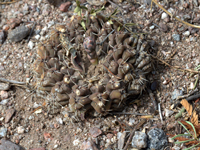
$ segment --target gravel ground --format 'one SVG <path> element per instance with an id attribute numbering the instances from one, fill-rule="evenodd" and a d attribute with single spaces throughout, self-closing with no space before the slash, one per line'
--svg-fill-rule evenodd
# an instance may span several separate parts
<path id="1" fill-rule="evenodd" d="M 119 141 L 117 135 L 127 130 L 127 136 L 123 136 L 126 144 L 130 132 L 142 119 L 140 115 L 128 115 L 124 113 L 137 113 L 153 115 L 153 118 L 147 119 L 143 125 L 137 130 L 141 132 L 144 128 L 148 131 L 154 128 L 160 128 L 169 134 L 176 134 L 180 133 L 180 127 L 174 117 L 179 110 L 179 108 L 172 109 L 172 105 L 176 103 L 176 99 L 177 95 L 185 95 L 199 89 L 199 82 L 195 85 L 196 80 L 198 81 L 199 76 L 194 74 L 163 65 L 160 61 L 153 59 L 154 68 L 148 77 L 149 82 L 155 98 L 161 107 L 162 121 L 158 112 L 153 110 L 155 107 L 147 91 L 144 91 L 140 97 L 135 101 L 125 108 L 121 114 L 110 114 L 107 116 L 99 118 L 93 118 L 89 117 L 84 121 L 76 123 L 72 123 L 68 118 L 61 113 L 54 115 L 48 113 L 44 103 L 44 99 L 38 98 L 32 89 L 26 87 L 19 84 L 13 84 L 8 88 L 4 85 L 0 86 L 0 139 L 5 138 L 21 146 L 26 149 L 38 148 L 51 150 L 52 149 L 64 150 L 65 149 L 83 149 L 88 145 L 97 149 L 117 149 Z M 74 9 L 77 4 L 72 1 L 69 8 L 66 12 L 62 12 L 59 7 L 55 7 L 46 1 L 38 0 L 23 0 L 9 5 L 1 5 L 0 28 L 0 78 L 4 78 L 27 83 L 32 80 L 33 74 L 32 70 L 37 44 L 48 38 L 50 29 L 55 28 L 55 23 L 66 23 L 73 14 Z M 169 16 L 158 7 L 154 5 L 151 10 L 148 0 L 140 1 L 120 1 L 115 0 L 107 3 L 105 13 L 111 13 L 118 6 L 122 17 L 125 22 L 132 22 L 137 24 L 137 32 L 143 33 L 147 33 L 147 37 L 155 41 L 154 49 L 151 54 L 173 66 L 180 66 L 181 68 L 194 70 L 200 63 L 199 36 L 199 29 L 189 27 L 177 21 Z M 183 20 L 196 25 L 200 24 L 200 2 L 197 0 L 185 1 L 172 0 L 174 1 L 160 1 L 161 5 L 170 12 Z M 31 37 L 26 38 L 19 42 L 14 42 L 23 36 L 20 35 L 16 38 L 9 40 L 7 39 L 2 45 L 1 41 L 4 41 L 4 36 L 12 37 L 12 32 L 16 33 L 16 29 L 17 25 L 24 26 L 27 30 L 26 34 L 30 35 L 31 30 L 34 29 Z M 169 147 L 174 149 L 177 147 L 169 137 Z M 87 6 L 91 7 L 91 1 L 88 0 Z M 185 146 L 183 145 L 179 146 L 182 150 Z M 180 120 L 187 117 L 187 113 Z M 101 7 L 92 5 L 94 8 Z"/>

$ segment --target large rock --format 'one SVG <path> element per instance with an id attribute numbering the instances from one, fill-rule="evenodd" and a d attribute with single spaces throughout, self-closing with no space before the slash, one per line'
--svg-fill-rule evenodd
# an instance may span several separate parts
<path id="1" fill-rule="evenodd" d="M 18 42 L 25 38 L 29 33 L 30 30 L 28 30 L 30 29 L 24 26 L 20 26 L 18 27 L 13 30 L 8 34 L 8 38 L 10 41 L 11 42 Z"/>
<path id="2" fill-rule="evenodd" d="M 2 139 L 1 141 L 0 150 L 22 150 L 20 146 L 17 145 L 10 141 Z"/>
<path id="3" fill-rule="evenodd" d="M 134 136 L 132 140 L 132 147 L 133 147 L 138 149 L 145 148 L 147 147 L 147 137 L 146 133 L 142 132 L 136 131 Z"/>
<path id="4" fill-rule="evenodd" d="M 165 133 L 162 129 L 156 128 L 153 129 L 148 132 L 148 140 L 149 138 L 148 145 L 148 149 L 153 150 L 151 149 L 158 150 L 163 150 L 168 144 L 168 142 L 167 137 Z"/>

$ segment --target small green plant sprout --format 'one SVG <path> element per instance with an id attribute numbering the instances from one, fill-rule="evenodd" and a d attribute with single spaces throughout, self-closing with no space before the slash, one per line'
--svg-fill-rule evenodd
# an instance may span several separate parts
<path id="1" fill-rule="evenodd" d="M 82 12 L 82 10 L 85 10 L 83 9 L 88 10 L 88 8 L 84 6 L 82 6 L 80 5 L 80 1 L 78 0 L 76 0 L 77 7 L 74 9 L 74 12 L 78 14 L 77 15 L 81 16 Z"/>
<path id="2" fill-rule="evenodd" d="M 113 24 L 112 20 L 110 19 L 115 19 L 116 17 L 115 18 L 116 14 L 120 13 L 119 12 L 117 8 L 116 8 L 112 14 L 111 12 L 111 15 L 107 17 L 108 22 L 111 24 Z"/>
<path id="3" fill-rule="evenodd" d="M 83 30 L 86 30 L 86 26 L 82 16 L 82 11 L 84 10 L 88 10 L 88 8 L 84 6 L 82 6 L 80 5 L 80 1 L 78 0 L 76 0 L 77 7 L 74 9 L 74 12 L 78 14 L 77 15 L 81 17 L 81 23 L 80 21 L 81 26 L 85 29 Z"/>
<path id="4" fill-rule="evenodd" d="M 96 9 L 96 10 L 92 8 L 92 10 L 90 12 L 91 15 L 95 16 L 102 11 L 105 10 L 105 6 L 100 7 L 102 8 Z"/>
<path id="5" fill-rule="evenodd" d="M 197 138 L 198 134 L 196 131 L 195 127 L 191 122 L 187 121 L 183 121 L 179 122 L 178 120 L 178 122 L 187 132 L 187 134 L 179 134 L 171 138 L 177 140 L 175 143 L 176 144 L 180 144 L 184 143 L 186 146 L 190 145 L 194 145 L 190 147 L 183 150 L 189 150 L 200 145 L 200 140 Z M 192 131 L 189 131 L 190 130 Z"/>

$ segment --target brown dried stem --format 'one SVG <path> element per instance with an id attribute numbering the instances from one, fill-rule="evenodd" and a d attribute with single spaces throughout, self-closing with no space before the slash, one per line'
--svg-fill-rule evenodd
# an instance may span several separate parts
<path id="1" fill-rule="evenodd" d="M 131 141 L 135 131 L 139 128 L 141 127 L 139 126 L 141 126 L 147 121 L 144 119 L 140 121 L 134 128 L 131 132 L 131 133 L 126 144 L 124 148 L 124 150 L 127 150 L 128 149 L 128 145 L 129 145 Z"/>
<path id="2" fill-rule="evenodd" d="M 191 72 L 197 74 L 199 74 L 200 72 L 200 71 L 196 71 L 191 69 L 186 69 L 182 68 L 179 66 L 172 66 L 163 60 L 160 59 L 155 56 L 151 55 L 152 57 L 158 60 L 164 64 L 170 67 L 183 71 Z"/>
<path id="3" fill-rule="evenodd" d="M 152 2 L 156 4 L 159 8 L 166 12 L 166 13 L 180 22 L 188 26 L 190 26 L 194 28 L 200 28 L 200 26 L 194 25 L 184 21 L 177 17 L 173 16 L 174 15 L 169 12 L 164 8 L 162 8 L 164 7 L 160 5 L 157 1 L 158 0 L 152 0 Z"/>
<path id="4" fill-rule="evenodd" d="M 18 0 L 14 1 L 8 2 L 0 2 L 0 5 L 5 5 L 14 3 L 20 1 Z"/>
<path id="5" fill-rule="evenodd" d="M 13 84 L 26 85 L 26 82 L 21 82 L 13 80 L 9 80 L 4 78 L 0 78 L 0 81 L 5 82 L 12 83 Z"/>

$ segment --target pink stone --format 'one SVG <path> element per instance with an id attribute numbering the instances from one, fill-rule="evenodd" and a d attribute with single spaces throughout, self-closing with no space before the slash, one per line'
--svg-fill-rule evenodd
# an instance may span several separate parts
<path id="1" fill-rule="evenodd" d="M 9 98 L 8 97 L 8 92 L 6 91 L 1 91 L 0 94 L 2 100 L 5 99 Z"/>
<path id="2" fill-rule="evenodd" d="M 94 127 L 90 129 L 90 132 L 91 136 L 95 138 L 101 134 L 102 132 L 99 128 L 95 127 Z"/>
<path id="3" fill-rule="evenodd" d="M 62 11 L 63 12 L 67 12 L 69 7 L 71 4 L 71 2 L 68 2 L 61 4 L 59 8 L 61 12 Z"/>

